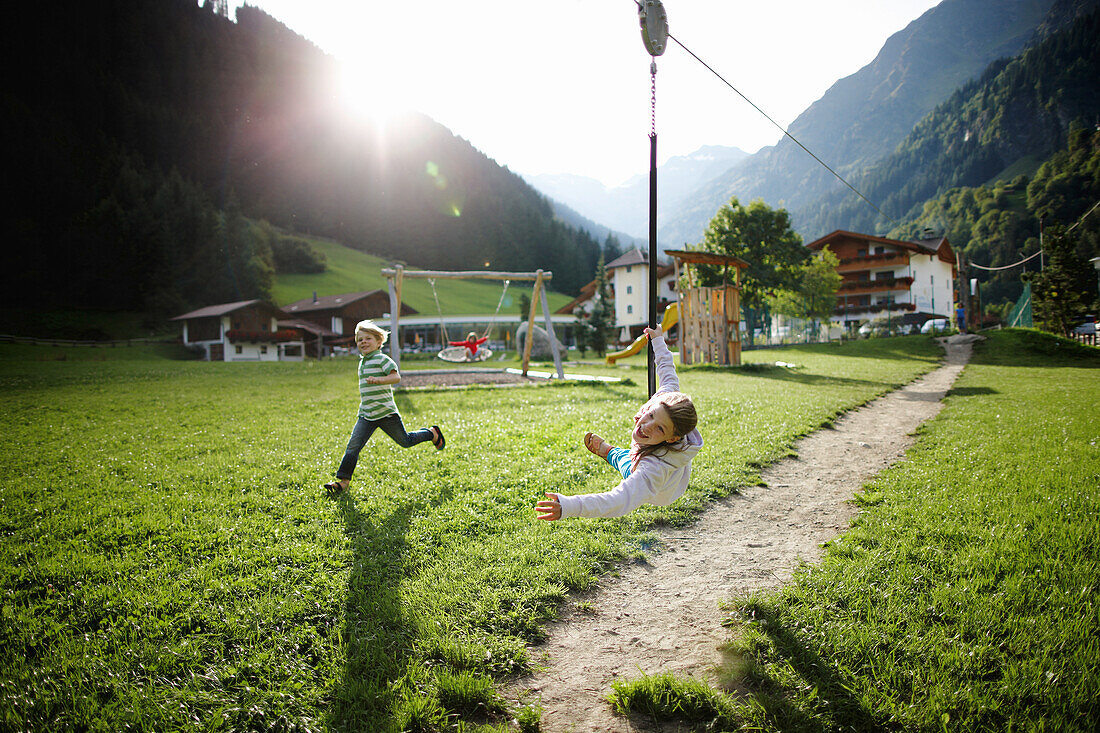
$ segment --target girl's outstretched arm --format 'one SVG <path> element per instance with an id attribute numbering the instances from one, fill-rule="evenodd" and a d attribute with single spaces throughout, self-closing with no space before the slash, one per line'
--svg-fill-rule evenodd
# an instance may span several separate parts
<path id="1" fill-rule="evenodd" d="M 558 495 L 553 493 L 548 492 L 544 494 L 548 499 L 538 501 L 535 506 L 536 518 L 548 521 L 554 521 L 561 518 L 561 506 Z"/>
<path id="2" fill-rule="evenodd" d="M 654 363 L 659 383 L 658 393 L 673 391 L 679 391 L 680 387 L 673 358 L 660 327 L 652 329 L 647 327 L 644 332 L 649 338 L 654 352 Z"/>

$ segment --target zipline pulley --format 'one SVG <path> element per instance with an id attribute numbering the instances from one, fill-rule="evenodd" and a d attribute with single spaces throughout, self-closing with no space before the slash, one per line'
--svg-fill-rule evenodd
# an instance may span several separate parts
<path id="1" fill-rule="evenodd" d="M 662 55 L 667 47 L 668 31 L 667 15 L 660 0 L 641 0 L 638 5 L 639 19 L 642 31 L 643 42 L 649 54 L 654 57 Z"/>

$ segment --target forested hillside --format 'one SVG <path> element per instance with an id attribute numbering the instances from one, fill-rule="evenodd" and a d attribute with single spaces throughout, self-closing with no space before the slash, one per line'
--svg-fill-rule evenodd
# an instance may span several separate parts
<path id="1" fill-rule="evenodd" d="M 16 174 L 8 221 L 16 258 L 6 272 L 2 298 L 10 304 L 58 304 L 171 313 L 206 303 L 267 296 L 285 235 L 276 230 L 324 235 L 362 250 L 426 267 L 456 269 L 554 270 L 554 288 L 573 293 L 593 276 L 600 246 L 592 237 L 556 220 L 547 200 L 521 180 L 430 119 L 416 115 L 384 124 L 366 124 L 344 113 L 334 92 L 334 60 L 269 16 L 247 5 L 237 11 L 236 23 L 191 0 L 104 0 L 95 3 L 29 4 L 18 13 L 3 50 L 9 73 L 3 84 L 0 124 L 4 169 Z M 270 222 L 271 226 L 249 226 L 245 218 Z"/>
<path id="2" fill-rule="evenodd" d="M 978 186 L 996 178 L 1011 178 L 1014 167 L 1029 172 L 1056 151 L 1066 146 L 1071 124 L 1092 126 L 1100 119 L 1100 13 L 1096 10 L 1017 57 L 996 62 L 978 79 L 963 86 L 914 127 L 893 153 L 875 164 L 864 174 L 852 178 L 853 185 L 894 219 L 914 218 L 925 202 L 956 186 Z M 831 193 L 803 211 L 800 226 L 824 233 L 839 228 L 883 234 L 895 226 L 837 183 Z"/>
<path id="3" fill-rule="evenodd" d="M 1059 223 L 1072 230 L 1081 262 L 1100 254 L 1100 210 L 1092 209 L 1100 200 L 1100 129 L 1090 127 L 1071 130 L 1066 148 L 1053 154 L 1031 178 L 1021 175 L 1010 181 L 999 181 L 989 185 L 953 188 L 924 204 L 918 217 L 890 231 L 887 236 L 902 239 L 914 238 L 927 227 L 946 235 L 954 248 L 964 253 L 970 261 L 990 270 L 974 269 L 970 274 L 983 283 L 982 296 L 986 306 L 1000 306 L 1000 312 L 1020 294 L 1022 273 L 1036 271 L 1042 266 L 1038 258 L 1015 268 L 1010 266 L 1039 251 L 1041 220 L 1047 227 Z"/>

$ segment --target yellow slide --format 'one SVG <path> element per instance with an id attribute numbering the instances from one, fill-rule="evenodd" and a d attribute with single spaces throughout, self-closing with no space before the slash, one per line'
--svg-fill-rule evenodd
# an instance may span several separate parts
<path id="1" fill-rule="evenodd" d="M 647 342 L 647 338 L 644 334 L 640 336 L 626 348 L 620 351 L 606 354 L 605 360 L 608 365 L 614 365 L 617 360 L 623 358 L 636 354 L 646 346 Z M 678 303 L 674 302 L 666 307 L 661 324 L 661 329 L 664 334 L 678 322 Z"/>

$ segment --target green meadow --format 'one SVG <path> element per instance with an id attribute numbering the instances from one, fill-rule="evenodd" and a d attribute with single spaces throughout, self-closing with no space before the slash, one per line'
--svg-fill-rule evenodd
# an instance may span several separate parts
<path id="1" fill-rule="evenodd" d="M 685 523 L 709 501 L 759 481 L 759 468 L 788 454 L 793 440 L 937 366 L 942 352 L 929 337 L 909 337 L 748 353 L 743 368 L 682 367 L 681 384 L 698 402 L 706 447 L 696 460 L 690 493 L 670 508 L 646 508 L 620 520 L 534 521 L 532 505 L 546 491 L 576 493 L 610 488 L 614 476 L 579 443 L 586 429 L 622 439 L 645 393 L 646 371 L 639 358 L 613 369 L 592 362 L 569 370 L 626 377 L 619 383 L 565 382 L 528 387 L 405 390 L 396 395 L 407 427 L 441 424 L 449 444 L 439 453 L 426 444 L 404 451 L 380 433 L 365 447 L 350 492 L 331 498 L 319 489 L 339 461 L 358 406 L 353 359 L 295 363 L 210 363 L 175 360 L 149 346 L 106 359 L 105 350 L 0 345 L 0 537 L 0 729 L 13 730 L 537 731 L 539 709 L 509 707 L 496 691 L 499 682 L 534 663 L 526 652 L 567 597 L 646 549 L 653 526 Z M 959 721 L 973 729 L 1053 728 L 1096 711 L 1097 626 L 1097 352 L 1027 332 L 1004 332 L 984 346 L 907 462 L 860 494 L 866 511 L 817 568 L 807 568 L 778 596 L 731 600 L 730 677 L 752 694 L 741 699 L 674 679 L 646 678 L 616 691 L 616 705 L 688 720 L 702 729 L 932 729 Z"/>
<path id="2" fill-rule="evenodd" d="M 375 290 L 387 291 L 388 281 L 381 273 L 383 268 L 392 267 L 392 263 L 382 258 L 355 250 L 330 240 L 306 237 L 312 246 L 326 257 L 326 272 L 319 274 L 280 274 L 275 281 L 272 295 L 275 303 L 281 305 L 312 297 L 314 291 L 326 295 Z M 434 293 L 427 279 L 411 278 L 402 282 L 402 301 L 423 316 L 437 315 L 441 310 L 446 315 L 489 314 L 495 313 L 499 302 L 503 314 L 517 314 L 522 293 L 532 294 L 533 281 L 517 281 L 509 284 L 507 292 L 502 295 L 503 283 L 496 281 L 448 279 L 436 279 Z M 548 290 L 547 297 L 549 308 L 553 312 L 570 302 L 572 297 Z M 474 263 L 468 270 L 479 269 Z"/>

